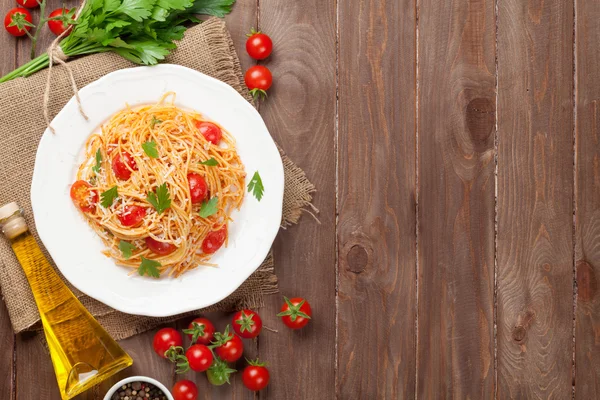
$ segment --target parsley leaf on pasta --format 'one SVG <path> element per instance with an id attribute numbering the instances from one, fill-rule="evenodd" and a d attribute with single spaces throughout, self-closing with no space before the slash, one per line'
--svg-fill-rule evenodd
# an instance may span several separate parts
<path id="1" fill-rule="evenodd" d="M 170 207 L 171 203 L 170 195 L 167 186 L 165 182 L 161 185 L 157 187 L 156 192 L 149 192 L 147 196 L 147 200 L 156 210 L 160 214 Z"/>
<path id="2" fill-rule="evenodd" d="M 151 128 L 154 128 L 156 124 L 159 124 L 163 122 L 163 121 L 158 119 L 154 116 L 153 115 L 151 122 Z"/>
<path id="3" fill-rule="evenodd" d="M 200 162 L 200 164 L 208 166 L 215 166 L 219 165 L 217 161 L 214 157 L 211 157 L 211 158 L 205 161 Z"/>
<path id="4" fill-rule="evenodd" d="M 92 167 L 92 170 L 98 174 L 101 168 L 102 158 L 102 154 L 100 148 L 99 148 L 96 153 L 95 158 L 96 163 L 94 167 Z"/>
<path id="5" fill-rule="evenodd" d="M 155 159 L 159 158 L 158 150 L 156 148 L 157 145 L 155 141 L 151 140 L 153 141 L 148 141 L 142 144 L 142 147 L 146 155 L 150 157 Z"/>
<path id="6" fill-rule="evenodd" d="M 258 171 L 256 171 L 248 185 L 248 192 L 252 192 L 253 194 L 257 199 L 259 202 L 262 198 L 264 193 L 264 187 L 260 176 Z"/>
<path id="7" fill-rule="evenodd" d="M 131 258 L 132 254 L 133 251 L 138 249 L 134 245 L 126 241 L 122 240 L 120 240 L 119 245 L 119 250 L 121 251 L 122 255 L 125 259 L 127 259 Z"/>
<path id="8" fill-rule="evenodd" d="M 145 274 L 152 277 L 159 278 L 160 276 L 160 272 L 158 268 L 162 266 L 160 262 L 153 260 L 147 259 L 142 256 L 141 259 L 142 261 L 138 269 L 138 273 L 142 276 Z"/>
<path id="9" fill-rule="evenodd" d="M 202 205 L 199 214 L 202 218 L 206 218 L 217 213 L 218 209 L 218 197 L 216 196 L 209 200 L 202 203 Z"/>
<path id="10" fill-rule="evenodd" d="M 101 194 L 101 205 L 105 208 L 109 208 L 114 202 L 114 201 L 118 196 L 118 190 L 117 186 L 113 186 L 113 187 L 102 193 Z"/>

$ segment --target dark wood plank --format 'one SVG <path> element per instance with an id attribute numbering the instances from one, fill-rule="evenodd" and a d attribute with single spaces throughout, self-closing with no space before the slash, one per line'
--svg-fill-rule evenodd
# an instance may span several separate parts
<path id="1" fill-rule="evenodd" d="M 557 0 L 526 2 L 519 0 L 507 0 L 498 3 L 498 211 L 497 266 L 497 334 L 498 398 L 549 398 L 566 399 L 572 397 L 573 299 L 573 6 L 573 1 Z"/>
<path id="2" fill-rule="evenodd" d="M 237 0 L 233 10 L 226 18 L 227 26 L 231 36 L 241 64 L 242 72 L 245 72 L 248 68 L 257 63 L 246 53 L 245 45 L 247 38 L 246 34 L 249 33 L 251 28 L 253 27 L 258 29 L 258 0 Z"/>
<path id="3" fill-rule="evenodd" d="M 419 82 L 418 135 L 419 157 L 418 238 L 419 280 L 417 380 L 419 398 L 490 398 L 494 391 L 494 209 L 495 205 L 494 188 L 495 84 L 495 21 L 493 1 L 472 1 L 440 2 L 432 0 L 421 0 L 419 8 Z"/>
<path id="4" fill-rule="evenodd" d="M 3 349 L 0 353 L 0 371 L 3 371 L 0 375 L 0 398 L 9 400 L 13 398 L 14 386 L 13 378 L 14 380 L 13 360 L 15 348 L 15 337 L 10 322 L 7 309 L 4 303 L 0 304 L 0 349 Z M 2 267 L 2 263 L 0 261 L 0 267 Z"/>
<path id="5" fill-rule="evenodd" d="M 575 398 L 580 399 L 600 398 L 600 343 L 597 339 L 600 328 L 600 299 L 597 281 L 600 276 L 600 111 L 600 73 L 598 68 L 600 61 L 600 2 L 576 1 L 577 24 L 576 29 L 576 102 L 577 106 L 576 119 L 576 249 L 577 305 L 575 341 L 576 348 L 575 359 Z"/>
<path id="6" fill-rule="evenodd" d="M 265 63 L 273 72 L 274 82 L 267 100 L 260 105 L 261 112 L 272 135 L 296 163 L 303 169 L 318 189 L 313 202 L 321 210 L 320 225 L 306 214 L 298 225 L 280 233 L 275 243 L 274 252 L 281 293 L 289 297 L 304 296 L 311 302 L 315 317 L 307 327 L 297 332 L 289 331 L 275 316 L 282 304 L 281 295 L 271 296 L 261 314 L 267 326 L 278 329 L 280 333 L 266 332 L 260 337 L 259 355 L 271 365 L 271 385 L 258 395 L 262 399 L 331 399 L 335 397 L 335 230 L 335 157 L 334 149 L 336 88 L 335 83 L 335 37 L 336 14 L 335 3 L 330 1 L 310 0 L 295 2 L 284 0 L 260 0 L 259 14 L 260 28 L 271 36 L 274 43 L 274 53 Z"/>
<path id="7" fill-rule="evenodd" d="M 416 94 L 416 25 L 414 0 L 357 2 L 352 0 L 341 0 L 339 4 L 339 116 L 338 268 L 339 279 L 338 324 L 338 371 L 337 390 L 340 398 L 414 398 L 415 383 L 416 245 L 416 166 L 415 162 Z"/>

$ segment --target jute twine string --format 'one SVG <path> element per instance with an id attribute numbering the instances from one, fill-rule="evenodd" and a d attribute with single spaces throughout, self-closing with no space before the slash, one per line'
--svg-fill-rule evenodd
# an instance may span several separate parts
<path id="1" fill-rule="evenodd" d="M 54 63 L 57 63 L 65 67 L 68 74 L 72 89 L 78 105 L 79 112 L 85 119 L 87 121 L 88 117 L 84 111 L 82 106 L 73 72 L 71 68 L 66 61 L 68 57 L 63 51 L 59 44 L 61 40 L 69 34 L 72 29 L 67 29 L 56 38 L 47 49 L 47 53 L 49 57 L 49 61 L 47 77 L 43 101 L 43 112 L 46 124 L 52 133 L 56 133 L 50 122 L 48 106 L 50 94 L 52 73 L 52 68 Z M 78 9 L 75 15 L 75 20 L 78 18 L 85 4 L 85 0 Z"/>

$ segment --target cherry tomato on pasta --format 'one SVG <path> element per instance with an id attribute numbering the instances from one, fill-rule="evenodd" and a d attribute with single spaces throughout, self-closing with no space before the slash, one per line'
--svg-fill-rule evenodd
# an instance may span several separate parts
<path id="1" fill-rule="evenodd" d="M 262 321 L 259 315 L 255 312 L 251 310 L 246 309 L 237 312 L 233 317 L 233 328 L 236 334 L 240 336 L 245 339 L 250 339 L 258 336 L 262 329 Z"/>
<path id="2" fill-rule="evenodd" d="M 202 243 L 202 249 L 205 254 L 211 254 L 216 252 L 224 243 L 227 236 L 227 227 L 225 226 L 219 230 L 210 232 L 204 239 Z"/>
<path id="3" fill-rule="evenodd" d="M 196 126 L 200 131 L 200 132 L 207 140 L 216 145 L 218 145 L 222 137 L 222 133 L 221 129 L 215 124 L 211 122 L 203 121 L 196 121 Z"/>
<path id="4" fill-rule="evenodd" d="M 210 344 L 213 338 L 215 332 L 215 328 L 211 321 L 205 318 L 196 318 L 189 324 L 188 328 L 182 332 L 187 333 L 192 343 L 197 343 L 206 345 Z"/>
<path id="5" fill-rule="evenodd" d="M 124 152 L 115 156 L 112 161 L 112 168 L 115 175 L 118 179 L 123 180 L 127 180 L 131 177 L 132 171 L 138 171 L 137 165 L 130 153 Z"/>
<path id="6" fill-rule="evenodd" d="M 163 358 L 167 358 L 165 354 L 172 346 L 182 346 L 183 342 L 181 334 L 173 328 L 163 328 L 158 331 L 155 335 L 153 339 L 153 348 L 156 353 Z"/>
<path id="7" fill-rule="evenodd" d="M 89 183 L 83 180 L 77 180 L 71 187 L 70 192 L 70 196 L 76 206 L 84 212 L 91 212 L 95 210 L 98 199 L 98 193 L 94 190 L 90 190 L 91 186 Z"/>
<path id="8" fill-rule="evenodd" d="M 49 18 L 57 18 L 48 20 L 48 26 L 51 31 L 56 35 L 60 35 L 67 30 L 72 28 L 70 27 L 72 26 L 69 22 L 70 20 L 74 20 L 74 13 L 70 17 L 68 14 L 72 10 L 60 8 L 53 11 L 49 14 Z"/>
<path id="9" fill-rule="evenodd" d="M 131 227 L 139 225 L 142 221 L 146 214 L 146 208 L 133 205 L 125 206 L 123 212 L 118 215 L 119 220 L 122 225 L 126 227 Z"/>
<path id="10" fill-rule="evenodd" d="M 172 394 L 175 400 L 197 400 L 198 396 L 198 389 L 195 383 L 189 380 L 183 380 L 175 383 L 172 389 Z"/>
<path id="11" fill-rule="evenodd" d="M 4 26 L 7 32 L 13 36 L 17 37 L 26 35 L 29 30 L 33 27 L 32 21 L 32 17 L 30 13 L 27 9 L 18 7 L 10 10 L 8 12 L 5 16 L 4 22 Z"/>
<path id="12" fill-rule="evenodd" d="M 176 246 L 170 243 L 167 243 L 156 240 L 151 237 L 145 238 L 145 242 L 148 248 L 154 253 L 158 255 L 165 256 L 170 254 L 177 250 Z"/>
<path id="13" fill-rule="evenodd" d="M 37 0 L 16 0 L 19 5 L 23 7 L 30 8 L 34 8 L 39 6 L 39 4 Z"/>
<path id="14" fill-rule="evenodd" d="M 249 55 L 254 59 L 258 60 L 262 60 L 266 58 L 270 55 L 272 51 L 273 45 L 271 38 L 267 35 L 259 31 L 257 32 L 252 29 L 250 34 L 247 34 L 248 38 L 246 42 L 246 49 Z"/>
<path id="15" fill-rule="evenodd" d="M 190 194 L 192 204 L 198 204 L 203 202 L 207 198 L 208 194 L 208 187 L 206 182 L 204 178 L 200 174 L 191 172 L 187 176 L 189 184 Z"/>

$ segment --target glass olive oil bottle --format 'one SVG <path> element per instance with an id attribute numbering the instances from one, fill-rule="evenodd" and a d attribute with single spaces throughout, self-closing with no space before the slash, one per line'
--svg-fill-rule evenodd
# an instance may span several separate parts
<path id="1" fill-rule="evenodd" d="M 26 275 L 38 307 L 62 399 L 69 399 L 97 384 L 121 370 L 131 365 L 133 361 L 110 336 L 78 300 L 60 278 L 43 254 L 27 226 L 21 210 L 16 203 L 10 203 L 0 208 L 0 225 L 5 236 L 10 240 L 12 248 Z"/>

